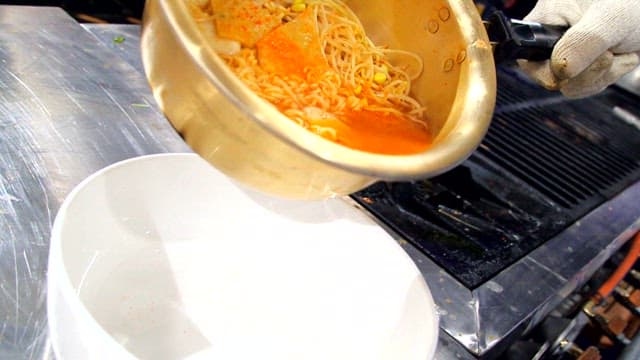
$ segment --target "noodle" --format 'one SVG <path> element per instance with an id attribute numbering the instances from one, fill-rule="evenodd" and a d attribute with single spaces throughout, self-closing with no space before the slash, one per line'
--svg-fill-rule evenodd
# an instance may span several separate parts
<path id="1" fill-rule="evenodd" d="M 366 35 L 359 19 L 345 4 L 338 0 L 315 0 L 299 1 L 267 0 L 261 1 L 251 0 L 252 6 L 260 6 L 270 19 L 282 19 L 275 29 L 257 29 L 259 39 L 254 47 L 243 45 L 239 51 L 220 54 L 231 69 L 252 91 L 273 104 L 285 115 L 297 123 L 323 137 L 340 143 L 347 142 L 341 136 L 340 121 L 358 114 L 362 118 L 365 114 L 378 113 L 383 116 L 409 120 L 426 132 L 427 128 L 424 118 L 424 107 L 410 95 L 411 83 L 421 72 L 422 62 L 420 57 L 407 51 L 386 49 L 375 45 Z M 306 41 L 302 54 L 312 54 L 314 50 L 314 37 L 299 37 L 297 33 L 306 26 L 310 18 L 316 31 L 321 62 L 312 55 L 308 55 L 304 67 L 297 69 L 293 63 L 304 62 L 304 56 L 299 60 L 281 49 L 270 49 L 272 44 L 280 45 L 290 40 L 295 46 L 296 41 Z M 192 10 L 197 21 L 220 21 L 229 17 L 224 11 L 239 12 L 231 2 L 223 3 L 219 0 L 212 0 Z M 407 59 L 414 65 L 406 69 L 391 63 L 393 57 Z M 304 11 L 294 11 L 296 2 L 305 4 Z M 245 19 L 238 19 L 239 28 Z M 240 37 L 232 40 L 247 41 Z"/>

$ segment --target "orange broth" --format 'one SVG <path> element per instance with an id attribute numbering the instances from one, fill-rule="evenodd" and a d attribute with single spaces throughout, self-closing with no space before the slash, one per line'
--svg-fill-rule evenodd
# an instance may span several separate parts
<path id="1" fill-rule="evenodd" d="M 336 129 L 337 135 L 336 143 L 358 150 L 381 154 L 396 155 L 419 153 L 427 149 L 432 143 L 432 136 L 424 126 L 409 119 L 395 114 L 364 110 L 362 111 L 352 111 L 337 120 L 326 120 L 325 124 L 317 120 L 318 124 Z"/>

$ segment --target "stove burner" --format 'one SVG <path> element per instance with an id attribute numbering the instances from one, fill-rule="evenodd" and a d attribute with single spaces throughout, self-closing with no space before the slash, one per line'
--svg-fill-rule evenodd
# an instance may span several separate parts
<path id="1" fill-rule="evenodd" d="M 440 176 L 428 180 L 399 183 L 378 183 L 354 195 L 354 199 L 405 239 L 421 250 L 471 290 L 475 288 L 583 216 L 589 211 L 640 178 L 640 130 L 631 124 L 620 120 L 615 109 L 623 109 L 631 113 L 640 113 L 640 109 L 634 98 L 618 89 L 611 89 L 590 100 L 570 100 L 553 93 L 542 91 L 511 69 L 500 69 L 498 73 L 499 92 L 494 119 L 487 135 L 477 152 L 462 165 Z"/>

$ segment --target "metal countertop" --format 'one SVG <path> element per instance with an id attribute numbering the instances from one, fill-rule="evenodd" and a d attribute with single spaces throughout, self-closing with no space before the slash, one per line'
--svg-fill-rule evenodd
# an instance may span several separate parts
<path id="1" fill-rule="evenodd" d="M 153 153 L 190 151 L 156 106 L 145 78 L 139 67 L 137 36 L 140 27 L 87 27 L 87 31 L 59 8 L 0 6 L 0 359 L 39 359 L 49 357 L 46 312 L 46 275 L 50 229 L 60 204 L 72 188 L 93 172 L 120 160 Z M 112 41 L 114 36 L 122 36 L 126 39 L 120 44 Z"/>

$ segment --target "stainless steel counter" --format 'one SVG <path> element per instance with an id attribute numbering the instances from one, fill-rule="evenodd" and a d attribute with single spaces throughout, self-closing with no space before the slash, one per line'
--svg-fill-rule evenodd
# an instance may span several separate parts
<path id="1" fill-rule="evenodd" d="M 167 152 L 185 152 L 189 150 L 155 105 L 146 80 L 139 67 L 137 36 L 138 27 L 95 28 L 89 27 L 87 31 L 61 10 L 55 8 L 0 6 L 0 359 L 39 359 L 48 357 L 46 306 L 46 275 L 50 229 L 59 206 L 71 189 L 92 172 L 117 161 L 144 154 Z M 121 43 L 112 41 L 117 35 L 125 37 Z"/>

